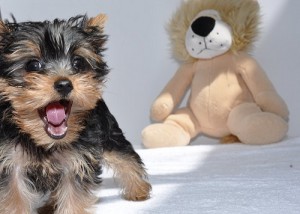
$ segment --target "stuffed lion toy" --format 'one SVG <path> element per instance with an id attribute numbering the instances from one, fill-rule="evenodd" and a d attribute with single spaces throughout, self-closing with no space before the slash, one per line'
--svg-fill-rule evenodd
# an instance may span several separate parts
<path id="1" fill-rule="evenodd" d="M 277 142 L 284 138 L 288 129 L 288 109 L 286 104 L 276 91 L 274 87 L 261 67 L 249 53 L 258 33 L 258 26 L 260 21 L 259 6 L 258 2 L 254 0 L 188 0 L 183 2 L 171 20 L 168 26 L 172 50 L 175 57 L 181 62 L 181 66 L 154 102 L 151 109 L 151 118 L 159 123 L 147 126 L 142 132 L 142 141 L 146 148 L 181 146 L 189 144 L 192 138 L 202 134 L 217 138 L 224 142 L 241 142 L 247 144 L 268 144 Z M 177 108 L 185 94 L 190 88 L 189 98 L 185 107 Z"/>

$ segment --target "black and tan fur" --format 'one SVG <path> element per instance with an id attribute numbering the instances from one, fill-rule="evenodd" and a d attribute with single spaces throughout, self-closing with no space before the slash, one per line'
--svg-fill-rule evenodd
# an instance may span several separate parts
<path id="1" fill-rule="evenodd" d="M 107 65 L 103 58 L 103 46 L 108 38 L 103 34 L 104 14 L 89 19 L 85 16 L 79 16 L 65 20 L 59 20 L 39 22 L 24 22 L 20 23 L 4 21 L 0 22 L 0 131 L 0 214 L 29 214 L 36 213 L 51 214 L 81 214 L 90 213 L 90 209 L 97 199 L 92 192 L 97 189 L 102 180 L 98 177 L 102 171 L 102 166 L 111 167 L 122 184 L 124 198 L 130 200 L 144 200 L 148 198 L 152 186 L 145 180 L 147 176 L 141 159 L 132 146 L 125 138 L 114 117 L 110 112 L 102 98 L 102 89 L 108 69 Z M 50 106 L 65 107 L 65 118 L 61 124 L 50 124 L 47 108 L 59 108 Z"/>

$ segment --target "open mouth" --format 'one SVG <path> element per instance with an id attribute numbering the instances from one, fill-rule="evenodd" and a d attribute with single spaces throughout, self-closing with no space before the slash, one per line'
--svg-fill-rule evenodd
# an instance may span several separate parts
<path id="1" fill-rule="evenodd" d="M 68 124 L 67 124 L 72 105 L 72 102 L 67 100 L 59 100 L 61 101 L 57 101 L 49 103 L 48 105 L 43 108 L 39 110 L 39 114 L 45 125 L 45 130 L 46 132 L 51 138 L 56 139 L 62 139 L 66 135 L 68 127 Z"/>

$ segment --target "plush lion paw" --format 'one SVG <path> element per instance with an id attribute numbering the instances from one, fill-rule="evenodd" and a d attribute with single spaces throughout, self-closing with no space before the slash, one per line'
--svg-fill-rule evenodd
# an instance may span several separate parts
<path id="1" fill-rule="evenodd" d="M 173 110 L 174 106 L 174 102 L 172 96 L 169 94 L 162 94 L 153 104 L 151 110 L 151 118 L 156 121 L 163 121 Z"/>
<path id="2" fill-rule="evenodd" d="M 142 132 L 142 140 L 145 147 L 150 148 L 164 147 L 179 146 L 184 146 L 190 143 L 190 135 L 186 132 L 180 127 L 172 124 L 163 123 L 159 123 L 157 124 L 149 125 L 149 126 L 145 128 Z"/>

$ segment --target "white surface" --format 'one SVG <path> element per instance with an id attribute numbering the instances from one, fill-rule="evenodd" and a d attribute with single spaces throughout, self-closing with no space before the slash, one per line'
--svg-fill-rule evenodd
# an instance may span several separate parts
<path id="1" fill-rule="evenodd" d="M 153 186 L 152 198 L 144 202 L 129 202 L 122 199 L 119 194 L 119 189 L 109 173 L 104 174 L 103 189 L 99 191 L 100 202 L 97 206 L 97 213 L 124 214 L 166 213 L 179 214 L 257 214 L 300 214 L 300 138 L 283 141 L 277 144 L 262 146 L 249 146 L 241 144 L 217 145 L 200 145 L 177 148 L 142 150 L 138 151 L 147 166 L 150 180 Z"/>
<path id="2" fill-rule="evenodd" d="M 109 17 L 106 28 L 106 32 L 110 37 L 107 47 L 106 58 L 111 69 L 104 96 L 112 112 L 116 117 L 127 137 L 136 147 L 140 147 L 141 143 L 140 132 L 146 125 L 150 124 L 149 111 L 152 102 L 175 72 L 178 66 L 171 57 L 168 38 L 164 27 L 179 4 L 182 0 L 89 0 L 85 1 L 79 0 L 53 0 L 49 1 L 37 0 L 0 0 L 1 15 L 6 19 L 12 12 L 19 21 L 52 19 L 57 18 L 66 18 L 79 14 L 87 14 L 91 16 L 101 13 L 106 13 Z M 262 21 L 260 39 L 257 41 L 254 56 L 265 70 L 280 94 L 286 101 L 290 110 L 290 127 L 289 136 L 300 136 L 300 98 L 299 94 L 300 88 L 299 82 L 300 78 L 300 29 L 297 24 L 300 18 L 299 10 L 300 6 L 300 1 L 292 0 L 259 0 L 262 10 L 263 17 Z M 197 142 L 207 142 L 198 137 Z"/>

